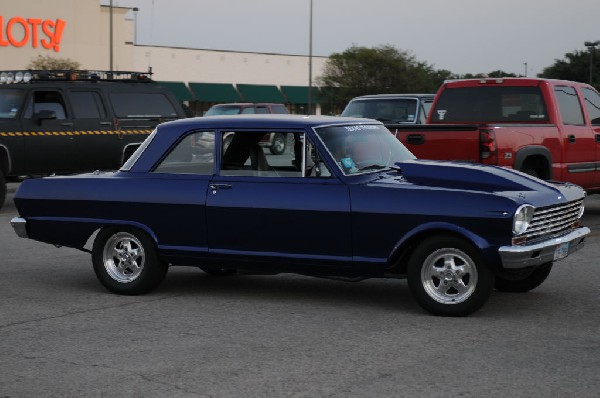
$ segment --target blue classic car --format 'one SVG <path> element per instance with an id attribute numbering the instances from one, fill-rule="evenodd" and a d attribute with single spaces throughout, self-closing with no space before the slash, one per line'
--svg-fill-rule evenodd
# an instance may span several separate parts
<path id="1" fill-rule="evenodd" d="M 11 221 L 18 236 L 91 252 L 93 267 L 100 282 L 113 293 L 132 295 L 146 293 L 158 287 L 170 266 L 196 266 L 213 275 L 293 273 L 354 281 L 370 278 L 407 278 L 410 291 L 421 307 L 436 315 L 465 316 L 482 307 L 493 290 L 524 292 L 539 286 L 549 274 L 554 263 L 582 247 L 590 230 L 579 223 L 584 209 L 584 191 L 575 185 L 546 182 L 524 174 L 498 167 L 416 159 L 380 122 L 366 119 L 281 115 L 254 115 L 185 119 L 159 125 L 119 171 L 25 180 L 20 186 L 14 198 L 20 216 Z M 286 133 L 290 147 L 284 156 L 267 156 L 259 144 L 265 134 Z M 224 137 L 234 137 L 224 151 Z"/>

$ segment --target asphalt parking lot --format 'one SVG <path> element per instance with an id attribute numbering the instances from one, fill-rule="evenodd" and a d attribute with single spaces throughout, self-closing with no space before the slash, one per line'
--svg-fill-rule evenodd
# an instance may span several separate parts
<path id="1" fill-rule="evenodd" d="M 444 318 L 427 315 L 412 301 L 405 281 L 369 280 L 354 284 L 292 275 L 214 278 L 192 268 L 173 268 L 162 286 L 154 293 L 134 298 L 110 294 L 96 281 L 88 254 L 15 237 L 9 222 L 16 212 L 12 199 L 17 184 L 10 184 L 7 203 L 0 211 L 0 397 L 68 397 L 91 396 L 124 397 L 316 397 L 394 397 L 501 396 L 524 397 L 597 397 L 600 386 L 600 286 L 593 276 L 599 274 L 600 238 L 600 195 L 587 197 L 584 223 L 593 229 L 585 248 L 557 264 L 545 284 L 528 294 L 495 293 L 483 309 L 468 318 Z"/>

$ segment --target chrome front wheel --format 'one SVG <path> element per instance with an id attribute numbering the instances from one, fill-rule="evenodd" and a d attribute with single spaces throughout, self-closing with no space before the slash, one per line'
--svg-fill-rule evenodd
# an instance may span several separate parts
<path id="1" fill-rule="evenodd" d="M 407 276 L 409 287 L 416 301 L 425 309 L 433 314 L 447 316 L 465 316 L 471 314 L 482 306 L 490 296 L 494 283 L 494 276 L 490 269 L 484 264 L 478 249 L 468 242 L 457 236 L 441 234 L 430 237 L 417 246 L 410 257 L 407 272 Z"/>
<path id="2" fill-rule="evenodd" d="M 421 270 L 421 282 L 428 295 L 436 301 L 443 304 L 455 304 L 463 302 L 469 298 L 473 293 L 477 284 L 477 269 L 473 261 L 468 255 L 461 251 L 453 248 L 443 248 L 432 253 L 425 261 Z"/>

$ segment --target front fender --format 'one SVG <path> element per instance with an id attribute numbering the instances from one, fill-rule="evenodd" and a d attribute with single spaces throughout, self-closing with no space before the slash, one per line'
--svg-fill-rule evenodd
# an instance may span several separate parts
<path id="1" fill-rule="evenodd" d="M 485 262 L 494 269 L 499 268 L 501 263 L 498 251 L 498 246 L 491 243 L 483 237 L 463 227 L 447 222 L 431 222 L 422 224 L 407 232 L 397 243 L 387 260 L 388 267 L 399 267 L 404 269 L 410 255 L 415 247 L 416 247 L 425 239 L 435 235 L 450 234 L 459 236 L 467 241 L 479 250 Z"/>

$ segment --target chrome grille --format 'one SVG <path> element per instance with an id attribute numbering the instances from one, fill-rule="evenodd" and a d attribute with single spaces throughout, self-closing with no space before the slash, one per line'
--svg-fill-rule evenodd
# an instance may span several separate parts
<path id="1" fill-rule="evenodd" d="M 527 242 L 559 235 L 572 229 L 573 225 L 577 220 L 583 200 L 571 202 L 555 206 L 540 208 L 536 209 L 531 222 L 525 233 L 520 237 L 525 237 Z"/>

